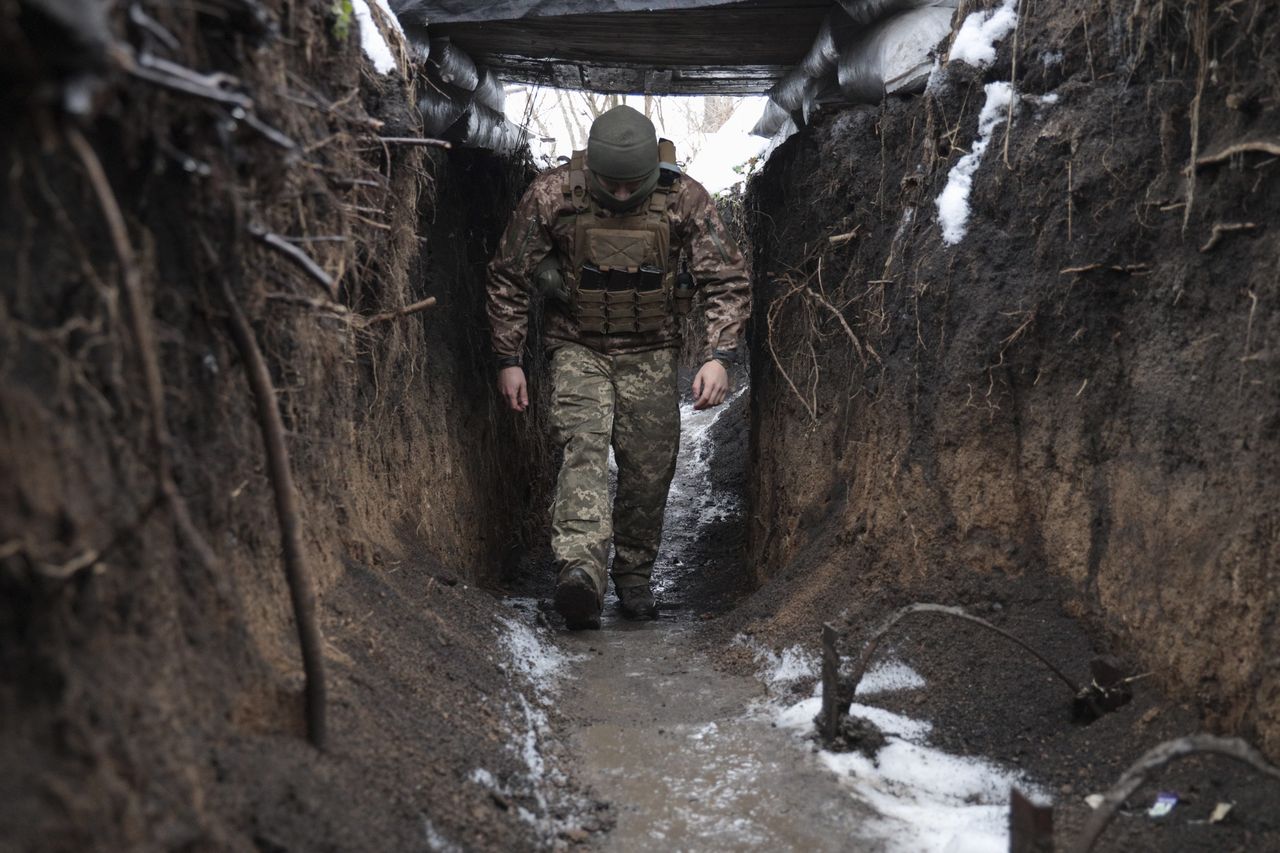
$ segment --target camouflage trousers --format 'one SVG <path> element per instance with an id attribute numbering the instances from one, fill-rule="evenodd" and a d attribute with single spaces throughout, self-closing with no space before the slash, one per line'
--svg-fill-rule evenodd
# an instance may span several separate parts
<path id="1" fill-rule="evenodd" d="M 552 438 L 565 453 L 558 477 L 552 516 L 552 550 L 561 574 L 580 567 L 592 577 L 602 598 L 607 586 L 606 567 L 611 537 L 615 554 L 611 573 L 616 589 L 648 584 L 660 541 L 668 490 L 675 469 L 680 425 L 676 371 L 677 352 L 672 349 L 608 356 L 577 344 L 564 344 L 552 351 L 550 371 L 553 384 L 551 419 Z M 608 458 L 612 445 L 618 470 L 616 501 L 610 512 Z"/>

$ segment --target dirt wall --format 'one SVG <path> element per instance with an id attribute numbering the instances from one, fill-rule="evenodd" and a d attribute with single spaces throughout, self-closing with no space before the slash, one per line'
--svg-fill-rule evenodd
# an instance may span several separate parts
<path id="1" fill-rule="evenodd" d="M 419 134 L 403 70 L 379 76 L 363 58 L 348 4 L 252 2 L 152 8 L 79 32 L 40 3 L 18 4 L 0 30 L 11 56 L 2 114 L 6 204 L 0 205 L 0 378 L 0 849 L 357 849 L 371 841 L 388 850 L 421 844 L 424 822 L 474 846 L 507 846 L 533 831 L 459 775 L 481 760 L 502 778 L 515 766 L 499 735 L 510 679 L 485 652 L 493 619 L 472 584 L 496 581 L 541 499 L 536 426 L 497 416 L 481 303 L 481 267 L 527 177 L 524 166 L 481 153 L 433 151 L 383 140 Z M 298 496 L 303 550 L 314 577 L 329 677 L 331 749 L 320 754 L 303 741 L 302 671 L 268 466 L 244 362 L 231 340 L 225 281 L 251 321 L 275 386 Z M 91 37 L 111 39 L 117 55 L 149 51 L 203 76 L 197 90 L 125 70 L 80 44 Z M 81 81 L 88 76 L 89 116 L 72 118 L 62 108 Z M 146 366 L 149 351 L 159 368 L 160 434 Z M 103 211 L 114 202 L 123 212 L 124 252 Z M 430 295 L 438 304 L 425 312 L 387 317 Z M 170 469 L 180 501 L 166 497 L 163 470 Z M 94 161 L 101 163 L 105 185 L 91 181 Z"/>
<path id="2" fill-rule="evenodd" d="M 890 100 L 879 108 L 830 111 L 778 150 L 753 185 L 758 306 L 752 327 L 753 455 L 751 556 L 761 579 L 805 570 L 849 588 L 810 590 L 815 614 L 846 597 L 892 587 L 898 599 L 945 599 L 965 577 L 1047 573 L 1069 579 L 1073 606 L 1175 695 L 1196 699 L 1208 727 L 1244 733 L 1280 756 L 1280 595 L 1276 572 L 1280 549 L 1280 386 L 1274 352 L 1280 330 L 1280 165 L 1273 145 L 1280 131 L 1276 8 L 1248 2 L 1231 14 L 1193 5 L 1022 3 L 1022 18 L 987 69 L 949 63 L 921 98 Z M 1010 125 L 1000 117 L 972 180 L 967 233 L 954 245 L 943 242 L 936 203 L 956 165 L 974 149 L 987 83 L 1012 80 L 1019 94 Z"/>

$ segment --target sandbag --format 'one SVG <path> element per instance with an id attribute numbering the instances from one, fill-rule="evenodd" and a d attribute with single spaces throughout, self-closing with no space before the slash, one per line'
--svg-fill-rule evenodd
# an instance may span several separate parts
<path id="1" fill-rule="evenodd" d="M 850 102 L 877 103 L 887 95 L 922 91 L 932 65 L 930 53 L 950 32 L 953 9 L 945 6 L 924 6 L 906 11 L 874 24 L 843 50 L 838 67 L 838 81 L 841 92 Z"/>

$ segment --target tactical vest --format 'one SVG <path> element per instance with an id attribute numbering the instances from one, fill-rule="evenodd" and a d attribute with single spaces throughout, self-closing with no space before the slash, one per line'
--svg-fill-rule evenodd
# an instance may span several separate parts
<path id="1" fill-rule="evenodd" d="M 650 197 L 627 214 L 599 216 L 600 209 L 588 190 L 585 151 L 575 151 L 561 189 L 576 212 L 573 225 L 574 253 L 563 273 L 568 286 L 571 310 L 582 334 L 607 334 L 660 332 L 669 318 L 687 315 L 693 298 L 692 279 L 669 268 L 671 232 L 667 203 L 679 174 L 673 142 L 659 140 L 660 178 Z"/>

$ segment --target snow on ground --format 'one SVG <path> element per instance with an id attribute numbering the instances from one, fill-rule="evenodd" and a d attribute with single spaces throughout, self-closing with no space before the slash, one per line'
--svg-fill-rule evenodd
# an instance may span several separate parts
<path id="1" fill-rule="evenodd" d="M 860 696 L 920 688 L 925 686 L 925 680 L 911 667 L 895 661 L 878 664 L 862 676 L 855 694 Z"/>
<path id="2" fill-rule="evenodd" d="M 768 98 L 762 96 L 740 99 L 732 115 L 721 128 L 706 137 L 696 155 L 687 165 L 685 170 L 691 177 L 699 182 L 713 195 L 725 192 L 747 180 L 750 161 L 754 158 L 761 159 L 770 144 L 769 140 L 751 135 L 751 131 L 761 118 Z"/>
<path id="3" fill-rule="evenodd" d="M 561 650 L 553 643 L 541 636 L 539 630 L 516 619 L 499 617 L 498 621 L 502 628 L 499 635 L 499 644 L 509 657 L 511 668 L 522 675 L 540 698 L 545 698 L 556 690 L 559 679 L 563 677 L 572 658 Z"/>
<path id="4" fill-rule="evenodd" d="M 368 0 L 352 0 L 352 7 L 359 25 L 363 51 L 380 74 L 387 74 L 396 69 L 397 65 L 394 55 L 381 30 L 375 21 Z M 390 11 L 383 0 L 371 0 L 378 5 L 384 19 L 391 22 L 399 29 L 398 19 Z"/>
<path id="5" fill-rule="evenodd" d="M 797 645 L 785 649 L 780 653 L 766 647 L 755 640 L 742 634 L 738 634 L 732 639 L 732 644 L 744 647 L 751 651 L 757 664 L 762 667 L 757 673 L 757 677 L 769 687 L 772 692 L 780 692 L 780 689 L 802 680 L 818 678 L 819 674 L 819 661 L 817 655 Z"/>
<path id="6" fill-rule="evenodd" d="M 1002 853 L 1008 849 L 1007 823 L 1009 791 L 1014 785 L 1033 798 L 1044 800 L 1046 796 L 1019 773 L 980 758 L 953 756 L 926 744 L 933 725 L 868 704 L 852 703 L 849 714 L 875 724 L 885 735 L 888 743 L 871 759 L 859 752 L 838 753 L 822 749 L 818 754 L 821 763 L 844 781 L 853 796 L 873 807 L 880 816 L 867 824 L 868 839 L 883 843 L 894 853 Z M 816 656 L 796 646 L 778 653 L 758 646 L 755 642 L 741 636 L 734 641 L 756 651 L 757 660 L 765 664 L 759 675 L 773 690 L 794 680 L 790 675 L 804 671 L 804 677 L 816 677 Z M 811 737 L 823 702 L 820 681 L 809 698 L 787 703 L 775 700 L 766 707 L 777 727 L 793 731 L 798 739 Z M 862 678 L 857 693 L 864 696 L 925 687 L 925 680 L 911 667 L 891 660 L 877 665 Z"/>
<path id="7" fill-rule="evenodd" d="M 1017 22 L 1015 0 L 1006 0 L 1000 7 L 974 11 L 967 16 L 958 31 L 949 53 L 949 61 L 960 61 L 978 67 L 985 67 L 993 63 L 996 57 L 996 43 L 1015 29 Z"/>
<path id="8" fill-rule="evenodd" d="M 985 85 L 986 100 L 979 116 L 978 135 L 969 153 L 956 162 L 949 173 L 947 185 L 937 199 L 938 213 L 944 244 L 955 245 L 965 237 L 970 213 L 969 201 L 973 178 L 991 141 L 995 128 L 1007 117 L 1009 105 L 1018 96 L 1009 82 L 994 82 Z"/>
<path id="9" fill-rule="evenodd" d="M 516 612 L 515 617 L 497 616 L 499 646 L 504 660 L 499 663 L 513 678 L 515 701 L 506 708 L 512 734 L 506 746 L 518 758 L 523 771 L 502 782 L 488 768 L 476 767 L 469 776 L 471 783 L 512 799 L 524 798 L 531 808 L 516 803 L 516 813 L 545 839 L 554 839 L 565 824 L 553 815 L 561 798 L 559 790 L 566 778 L 553 759 L 548 758 L 544 746 L 553 738 L 545 708 L 550 707 L 562 679 L 568 677 L 568 665 L 582 656 L 565 653 L 555 643 L 549 630 L 537 625 L 538 601 L 530 598 L 511 598 L 506 601 Z"/>

